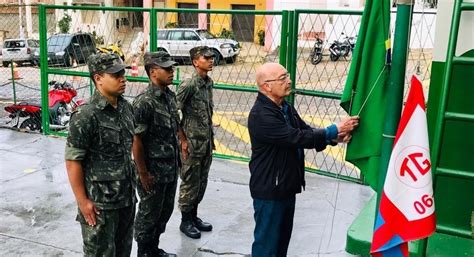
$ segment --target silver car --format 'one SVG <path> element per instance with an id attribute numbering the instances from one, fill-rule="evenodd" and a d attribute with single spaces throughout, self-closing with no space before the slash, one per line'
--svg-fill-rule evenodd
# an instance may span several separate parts
<path id="1" fill-rule="evenodd" d="M 4 41 L 2 51 L 2 62 L 4 67 L 7 67 L 12 61 L 20 65 L 26 62 L 33 63 L 33 53 L 39 49 L 39 41 L 34 39 L 8 39 Z"/>
<path id="2" fill-rule="evenodd" d="M 157 32 L 157 50 L 167 51 L 175 60 L 182 61 L 189 60 L 189 50 L 194 47 L 199 46 L 208 46 L 215 53 L 215 65 L 219 64 L 221 60 L 225 60 L 228 63 L 233 63 L 236 59 L 240 51 L 240 47 L 238 42 L 232 39 L 222 38 L 217 38 L 206 30 L 193 28 L 175 28 L 171 29 L 159 29 Z"/>

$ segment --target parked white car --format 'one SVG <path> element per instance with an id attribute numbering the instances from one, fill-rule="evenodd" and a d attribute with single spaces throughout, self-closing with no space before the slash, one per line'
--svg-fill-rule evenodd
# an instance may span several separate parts
<path id="1" fill-rule="evenodd" d="M 39 52 L 39 41 L 34 39 L 8 39 L 4 41 L 2 51 L 2 63 L 4 67 L 7 67 L 12 61 L 18 64 L 22 64 L 25 62 L 33 63 L 33 53 L 38 50 Z"/>
<path id="2" fill-rule="evenodd" d="M 187 28 L 175 28 L 171 29 L 159 29 L 157 32 L 157 50 L 167 51 L 176 61 L 187 61 L 190 59 L 189 54 L 189 50 L 197 46 L 208 46 L 215 53 L 215 65 L 219 64 L 223 59 L 228 63 L 233 63 L 236 59 L 240 51 L 240 47 L 238 42 L 232 39 L 218 38 L 213 35 L 205 29 Z"/>

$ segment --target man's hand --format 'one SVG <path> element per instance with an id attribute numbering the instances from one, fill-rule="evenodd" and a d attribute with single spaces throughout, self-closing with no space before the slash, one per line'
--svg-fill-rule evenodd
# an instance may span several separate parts
<path id="1" fill-rule="evenodd" d="M 142 186 L 146 193 L 148 193 L 152 190 L 155 178 L 147 171 L 148 172 L 140 172 L 139 175 L 140 181 Z"/>
<path id="2" fill-rule="evenodd" d="M 85 199 L 80 202 L 78 202 L 78 205 L 81 212 L 87 223 L 91 226 L 95 226 L 96 224 L 96 215 L 100 214 L 100 212 L 92 201 L 88 199 Z"/>
<path id="3" fill-rule="evenodd" d="M 189 155 L 188 147 L 188 143 L 187 140 L 183 140 L 179 141 L 181 142 L 181 151 L 183 159 L 183 160 L 187 160 Z"/>
<path id="4" fill-rule="evenodd" d="M 359 124 L 359 117 L 357 116 L 352 116 L 344 119 L 339 123 L 337 125 L 338 131 L 338 135 L 337 142 L 341 142 L 348 143 L 352 137 L 351 133 Z"/>

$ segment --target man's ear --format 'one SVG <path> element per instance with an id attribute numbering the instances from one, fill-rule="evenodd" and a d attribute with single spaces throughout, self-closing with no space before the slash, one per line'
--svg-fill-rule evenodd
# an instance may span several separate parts
<path id="1" fill-rule="evenodd" d="M 100 74 L 94 74 L 93 79 L 94 77 L 95 84 L 97 85 L 101 84 L 101 82 L 103 78 Z"/>
<path id="2" fill-rule="evenodd" d="M 264 82 L 264 86 L 265 86 L 267 92 L 271 92 L 272 90 L 272 89 L 270 85 L 268 82 Z"/>

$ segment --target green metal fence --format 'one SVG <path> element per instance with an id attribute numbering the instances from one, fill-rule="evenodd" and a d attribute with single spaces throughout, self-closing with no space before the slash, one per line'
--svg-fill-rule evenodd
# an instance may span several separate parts
<path id="1" fill-rule="evenodd" d="M 5 110 L 7 106 L 24 102 L 40 104 L 40 90 L 39 69 L 32 64 L 31 54 L 39 47 L 38 37 L 39 35 L 39 16 L 38 7 L 34 5 L 9 5 L 0 5 L 0 108 L 0 126 L 5 127 L 19 127 L 22 123 L 20 119 L 12 119 L 9 117 L 10 113 Z M 49 21 L 56 21 L 55 11 L 51 10 L 45 14 L 45 18 Z M 26 9 L 28 9 L 31 15 L 26 15 Z"/>
<path id="2" fill-rule="evenodd" d="M 343 56 L 336 61 L 331 60 L 329 49 L 334 40 L 344 41 L 345 37 L 356 36 L 362 11 L 305 10 L 285 11 L 250 11 L 138 8 L 79 6 L 61 6 L 45 5 L 39 7 L 40 60 L 39 64 L 41 73 L 29 77 L 41 82 L 41 98 L 38 93 L 35 99 L 41 99 L 43 106 L 48 106 L 48 92 L 53 89 L 50 81 L 69 82 L 77 92 L 76 99 L 88 100 L 94 89 L 84 62 L 77 54 L 61 57 L 61 62 L 53 64 L 51 60 L 64 53 L 51 53 L 51 38 L 57 36 L 60 29 L 57 22 L 68 15 L 72 18 L 67 35 L 89 34 L 97 47 L 106 46 L 120 40 L 125 63 L 137 66 L 137 71 L 131 70 L 127 71 L 128 82 L 125 97 L 130 101 L 145 89 L 148 83 L 142 62 L 143 51 L 161 50 L 186 52 L 187 48 L 201 44 L 211 44 L 196 40 L 186 40 L 187 46 L 180 45 L 171 50 L 167 44 L 176 44 L 163 39 L 163 31 L 168 31 L 166 40 L 171 38 L 171 31 L 183 31 L 187 28 L 198 27 L 198 23 L 219 38 L 221 46 L 230 51 L 229 45 L 235 44 L 234 39 L 238 39 L 238 56 L 228 56 L 218 48 L 221 59 L 210 75 L 215 82 L 214 92 L 215 112 L 214 119 L 217 149 L 213 155 L 222 158 L 248 161 L 251 152 L 250 141 L 246 125 L 249 111 L 255 101 L 257 89 L 254 82 L 256 69 L 265 62 L 272 61 L 278 62 L 287 67 L 291 75 L 293 89 L 289 100 L 298 110 L 306 122 L 319 128 L 338 121 L 346 115 L 339 106 L 339 100 L 351 60 L 351 55 Z M 361 183 L 360 175 L 357 169 L 344 161 L 344 146 L 330 147 L 322 153 L 317 153 L 313 150 L 306 151 L 306 167 L 309 171 Z M 52 117 L 49 108 L 42 108 L 41 125 L 45 134 L 66 135 L 68 129 L 62 129 Z M 192 74 L 193 68 L 182 56 L 175 56 L 179 63 L 175 76 L 174 85 Z M 322 60 L 314 65 L 310 59 L 317 38 L 322 39 Z M 86 52 L 84 44 L 79 44 L 78 50 L 82 55 Z M 52 12 L 56 15 L 52 20 L 49 16 Z M 428 64 L 432 60 L 422 59 Z M 87 41 L 84 37 L 77 40 Z M 185 31 L 180 36 L 185 37 Z"/>
<path id="3" fill-rule="evenodd" d="M 293 93 L 290 99 L 304 120 L 313 126 L 320 127 L 325 127 L 332 123 L 335 123 L 347 115 L 339 105 L 339 100 L 343 90 L 351 59 L 351 50 L 345 55 L 334 58 L 329 51 L 338 48 L 334 46 L 336 40 L 342 44 L 348 44 L 349 37 L 356 38 L 362 11 L 306 10 L 295 10 L 290 36 L 291 40 L 291 51 L 288 58 L 288 65 L 292 79 Z M 319 173 L 330 170 L 332 175 L 340 178 L 359 182 L 360 174 L 354 166 L 344 161 L 345 145 L 341 145 L 334 147 L 329 147 L 320 154 L 313 151 L 306 151 L 306 169 Z M 319 63 L 312 62 L 315 47 L 319 47 L 322 55 Z M 321 45 L 315 46 L 320 39 Z"/>

